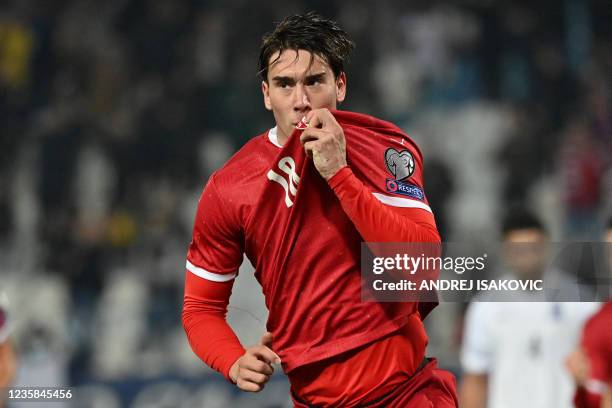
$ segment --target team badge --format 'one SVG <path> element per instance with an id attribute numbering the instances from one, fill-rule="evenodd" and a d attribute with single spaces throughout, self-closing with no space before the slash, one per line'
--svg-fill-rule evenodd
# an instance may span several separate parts
<path id="1" fill-rule="evenodd" d="M 385 153 L 385 161 L 388 171 L 394 176 L 395 180 L 402 180 L 408 178 L 414 173 L 415 165 L 414 158 L 408 150 L 404 150 L 398 151 L 392 148 L 388 148 Z"/>

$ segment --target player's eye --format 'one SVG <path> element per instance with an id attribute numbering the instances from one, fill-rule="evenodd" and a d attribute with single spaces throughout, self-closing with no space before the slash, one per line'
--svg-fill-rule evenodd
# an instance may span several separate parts
<path id="1" fill-rule="evenodd" d="M 282 89 L 286 89 L 290 87 L 291 85 L 292 84 L 287 81 L 279 81 L 278 83 L 277 81 L 277 86 Z"/>
<path id="2" fill-rule="evenodd" d="M 318 79 L 313 79 L 306 82 L 306 85 L 309 86 L 315 86 L 320 85 L 322 81 L 321 80 L 317 78 Z"/>

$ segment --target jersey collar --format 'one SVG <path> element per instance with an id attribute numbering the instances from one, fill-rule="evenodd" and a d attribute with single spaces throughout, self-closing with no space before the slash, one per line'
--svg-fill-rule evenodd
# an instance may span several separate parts
<path id="1" fill-rule="evenodd" d="M 282 148 L 278 141 L 277 128 L 277 126 L 275 126 L 268 131 L 268 138 L 271 143 L 279 148 Z"/>

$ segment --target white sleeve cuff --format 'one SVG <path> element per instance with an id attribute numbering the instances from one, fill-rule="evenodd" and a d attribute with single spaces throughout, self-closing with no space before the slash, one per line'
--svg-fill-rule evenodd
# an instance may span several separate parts
<path id="1" fill-rule="evenodd" d="M 186 264 L 186 269 L 197 276 L 210 281 L 219 282 L 225 282 L 229 281 L 233 279 L 237 276 L 237 273 L 222 274 L 216 273 L 211 272 L 204 269 L 196 266 L 191 263 L 187 259 Z"/>
<path id="2" fill-rule="evenodd" d="M 387 195 L 379 193 L 373 192 L 374 197 L 384 204 L 391 206 L 397 207 L 408 208 L 418 208 L 423 209 L 431 213 L 432 211 L 430 207 L 426 204 L 420 201 L 415 200 L 411 199 L 392 196 Z"/>

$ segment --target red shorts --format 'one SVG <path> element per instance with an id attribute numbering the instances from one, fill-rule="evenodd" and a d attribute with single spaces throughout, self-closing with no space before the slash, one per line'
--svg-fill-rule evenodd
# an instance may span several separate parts
<path id="1" fill-rule="evenodd" d="M 430 359 L 427 364 L 416 373 L 407 381 L 401 384 L 391 391 L 384 395 L 372 401 L 368 401 L 354 408 L 454 408 L 458 407 L 458 401 L 456 393 L 456 382 L 454 377 L 450 372 L 443 370 L 437 368 L 437 363 L 436 359 Z M 292 396 L 295 408 L 316 408 L 317 406 L 307 404 L 296 400 L 295 396 Z"/>

